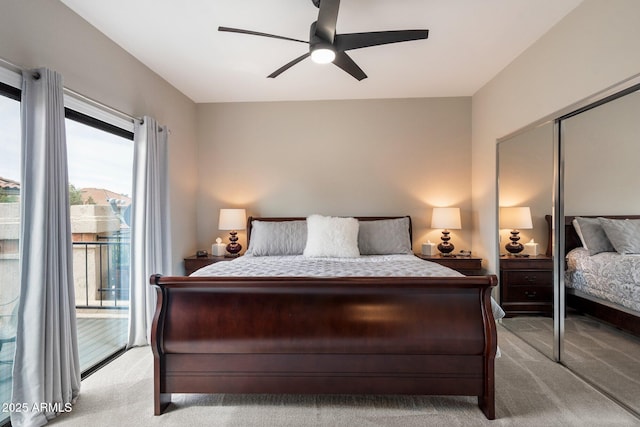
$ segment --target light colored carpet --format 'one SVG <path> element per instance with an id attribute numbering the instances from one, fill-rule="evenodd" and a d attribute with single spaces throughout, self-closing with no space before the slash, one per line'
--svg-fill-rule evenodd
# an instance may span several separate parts
<path id="1" fill-rule="evenodd" d="M 620 331 L 593 318 L 573 313 L 569 313 L 565 320 L 564 350 L 563 361 L 567 366 L 640 414 L 640 339 L 629 334 Z M 534 347 L 551 357 L 553 340 L 553 328 L 552 319 L 539 317 L 518 317 L 503 320 L 507 327 Z"/>
<path id="2" fill-rule="evenodd" d="M 81 396 L 71 412 L 60 416 L 49 424 L 57 426 L 188 426 L 359 426 L 537 426 L 629 426 L 640 425 L 640 421 L 572 374 L 565 368 L 549 360 L 512 333 L 499 326 L 499 343 L 503 356 L 496 360 L 497 420 L 489 422 L 478 408 L 476 398 L 466 397 L 388 396 L 250 395 L 173 395 L 174 405 L 162 416 L 153 416 L 153 403 L 152 354 L 148 347 L 132 349 L 84 381 Z"/>

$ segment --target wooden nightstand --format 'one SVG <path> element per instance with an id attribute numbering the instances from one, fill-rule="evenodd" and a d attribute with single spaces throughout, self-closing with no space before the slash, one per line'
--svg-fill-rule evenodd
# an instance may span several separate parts
<path id="1" fill-rule="evenodd" d="M 214 263 L 222 261 L 227 261 L 235 259 L 234 257 L 229 257 L 208 255 L 205 257 L 198 257 L 194 255 L 184 258 L 185 275 L 190 275 L 195 271 L 201 268 Z"/>
<path id="2" fill-rule="evenodd" d="M 541 256 L 532 257 L 517 257 L 501 256 L 500 261 L 500 291 L 501 305 L 505 312 L 507 317 L 522 315 L 552 315 L 553 307 L 553 263 L 551 257 Z"/>
<path id="3" fill-rule="evenodd" d="M 420 254 L 416 254 L 416 256 L 422 259 L 434 262 L 453 269 L 465 275 L 482 275 L 482 258 L 456 256 L 444 257 L 439 255 L 433 256 L 429 256 Z"/>

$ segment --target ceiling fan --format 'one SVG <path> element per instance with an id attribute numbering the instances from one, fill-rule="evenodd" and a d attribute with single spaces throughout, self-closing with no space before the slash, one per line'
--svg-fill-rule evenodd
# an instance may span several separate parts
<path id="1" fill-rule="evenodd" d="M 230 32 L 267 37 L 304 43 L 309 45 L 309 51 L 281 67 L 267 77 L 274 78 L 298 63 L 310 56 L 315 63 L 333 63 L 359 81 L 368 77 L 363 70 L 347 55 L 346 51 L 367 47 L 428 38 L 429 30 L 413 30 L 387 31 L 341 34 L 336 34 L 336 25 L 340 0 L 312 0 L 313 4 L 319 8 L 318 19 L 311 24 L 310 30 L 309 41 L 302 40 L 259 32 L 254 31 L 220 26 L 218 31 Z"/>

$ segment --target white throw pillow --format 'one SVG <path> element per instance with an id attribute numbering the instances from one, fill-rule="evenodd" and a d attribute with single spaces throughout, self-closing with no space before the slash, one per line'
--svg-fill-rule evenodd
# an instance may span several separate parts
<path id="1" fill-rule="evenodd" d="M 307 240 L 303 255 L 309 257 L 360 257 L 360 252 L 358 246 L 358 240 L 359 222 L 356 218 L 327 217 L 319 215 L 312 215 L 307 218 Z"/>

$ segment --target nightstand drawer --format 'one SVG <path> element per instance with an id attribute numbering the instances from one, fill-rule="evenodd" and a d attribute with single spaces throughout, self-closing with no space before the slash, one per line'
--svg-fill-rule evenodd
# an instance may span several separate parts
<path id="1" fill-rule="evenodd" d="M 512 271 L 504 270 L 503 275 L 504 279 L 509 282 L 509 286 L 529 286 L 534 285 L 542 287 L 547 286 L 552 289 L 553 279 L 552 271 L 538 270 L 520 270 Z"/>
<path id="2" fill-rule="evenodd" d="M 549 286 L 534 286 L 530 285 L 526 286 L 514 286 L 511 284 L 507 289 L 503 290 L 503 301 L 508 302 L 551 302 L 553 299 L 553 289 Z"/>

